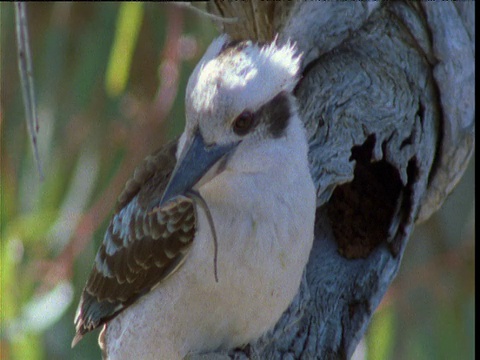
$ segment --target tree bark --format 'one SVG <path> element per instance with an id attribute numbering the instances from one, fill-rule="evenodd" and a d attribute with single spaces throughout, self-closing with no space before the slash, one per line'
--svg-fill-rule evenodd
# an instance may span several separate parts
<path id="1" fill-rule="evenodd" d="M 273 330 L 246 348 L 217 353 L 190 356 L 195 359 L 349 359 L 363 335 L 376 308 L 397 273 L 405 247 L 416 222 L 423 221 L 438 209 L 461 177 L 474 149 L 474 2 L 247 2 L 216 2 L 210 3 L 210 10 L 221 17 L 238 17 L 237 23 L 220 22 L 219 27 L 233 38 L 269 42 L 278 34 L 277 42 L 294 41 L 303 56 L 303 76 L 295 91 L 309 137 L 311 172 L 317 188 L 317 210 L 314 245 L 299 293 Z"/>

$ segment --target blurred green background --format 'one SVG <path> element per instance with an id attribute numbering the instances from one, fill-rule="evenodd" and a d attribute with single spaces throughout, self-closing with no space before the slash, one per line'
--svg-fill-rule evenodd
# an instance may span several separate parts
<path id="1" fill-rule="evenodd" d="M 45 180 L 40 182 L 27 133 L 18 72 L 13 3 L 1 3 L 1 97 L 0 120 L 1 198 L 0 202 L 1 270 L 1 359 L 100 359 L 96 333 L 87 336 L 72 350 L 70 344 L 74 334 L 73 319 L 81 290 L 86 280 L 118 194 L 138 162 L 168 139 L 182 131 L 184 123 L 183 97 L 188 76 L 210 42 L 217 34 L 210 21 L 185 8 L 165 3 L 39 3 L 27 4 L 28 20 L 40 130 L 38 139 Z M 474 166 L 472 161 L 462 181 L 441 210 L 425 224 L 418 227 L 409 243 L 400 272 L 373 319 L 359 353 L 364 359 L 474 359 Z"/>

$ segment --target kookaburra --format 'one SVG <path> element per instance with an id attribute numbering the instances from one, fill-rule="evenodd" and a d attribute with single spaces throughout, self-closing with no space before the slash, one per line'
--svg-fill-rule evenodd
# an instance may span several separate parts
<path id="1" fill-rule="evenodd" d="M 232 41 L 224 34 L 212 43 L 190 77 L 186 92 L 186 127 L 179 140 L 171 142 L 147 158 L 135 172 L 119 199 L 117 207 L 96 257 L 94 267 L 83 291 L 75 320 L 77 334 L 72 344 L 76 344 L 87 332 L 104 324 L 100 341 L 109 359 L 180 359 L 189 354 L 238 347 L 256 339 L 273 327 L 297 293 L 313 241 L 316 196 L 309 170 L 306 135 L 292 92 L 299 78 L 299 57 L 290 43 L 280 46 L 274 42 L 263 46 L 247 41 Z"/>

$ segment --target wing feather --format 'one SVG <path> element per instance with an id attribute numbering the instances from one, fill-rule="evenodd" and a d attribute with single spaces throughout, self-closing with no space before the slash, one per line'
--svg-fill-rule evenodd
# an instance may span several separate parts
<path id="1" fill-rule="evenodd" d="M 196 228 L 196 219 L 193 201 L 189 198 L 179 197 L 161 207 L 158 205 L 175 165 L 175 152 L 178 141 L 173 141 L 145 159 L 141 166 L 135 170 L 133 177 L 127 183 L 124 190 L 120 195 L 115 212 L 96 257 L 94 266 L 82 294 L 75 322 L 77 334 L 72 345 L 76 344 L 85 333 L 94 329 L 114 317 L 178 268 L 188 251 L 193 241 Z"/>

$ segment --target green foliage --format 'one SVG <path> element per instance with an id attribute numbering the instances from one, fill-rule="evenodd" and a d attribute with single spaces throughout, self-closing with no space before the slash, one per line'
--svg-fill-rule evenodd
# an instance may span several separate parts
<path id="1" fill-rule="evenodd" d="M 109 96 L 114 97 L 119 95 L 125 89 L 127 82 L 134 50 L 138 35 L 141 26 L 143 15 L 143 4 L 139 2 L 126 2 L 121 4 L 118 16 L 115 38 L 112 47 L 106 75 L 106 91 Z"/>
<path id="2" fill-rule="evenodd" d="M 395 331 L 395 312 L 393 308 L 389 307 L 385 307 L 378 311 L 374 316 L 368 330 L 367 343 L 368 354 L 367 356 L 368 360 L 383 360 L 392 358 L 392 352 L 394 343 Z"/>

